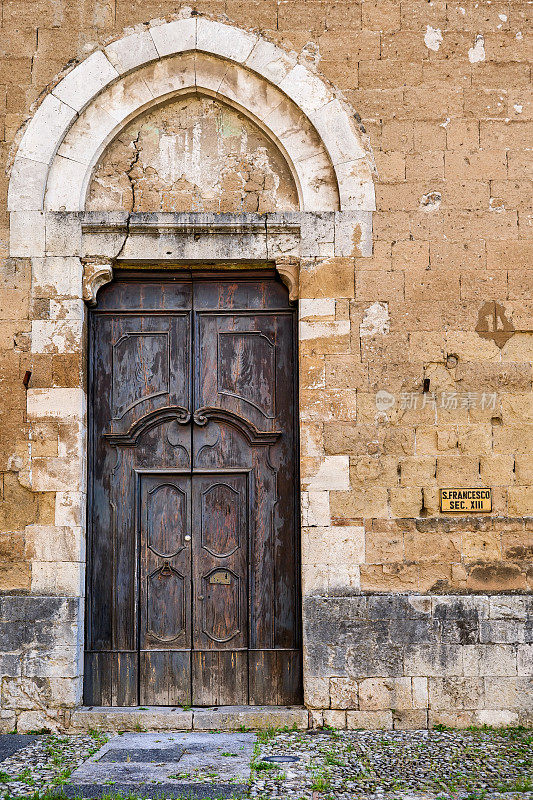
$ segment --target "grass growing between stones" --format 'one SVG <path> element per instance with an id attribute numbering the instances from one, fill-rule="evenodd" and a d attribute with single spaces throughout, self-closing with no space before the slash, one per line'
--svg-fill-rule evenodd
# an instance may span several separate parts
<path id="1" fill-rule="evenodd" d="M 258 733 L 252 757 L 249 796 L 254 800 L 405 800 L 495 800 L 533 800 L 533 731 L 525 728 L 494 729 L 486 727 L 461 730 L 440 727 L 431 731 L 337 731 L 333 729 L 308 732 L 272 729 Z M 6 800 L 18 800 L 23 796 L 28 800 L 66 800 L 61 788 L 67 781 L 73 768 L 80 764 L 74 737 L 50 736 L 39 745 L 48 760 L 46 777 L 26 768 L 21 758 L 19 770 L 8 773 L 0 764 L 0 797 Z M 94 731 L 91 737 L 85 737 L 82 760 L 98 750 L 108 737 Z M 142 792 L 121 792 L 105 787 L 102 800 L 145 800 Z M 269 756 L 296 756 L 296 760 L 280 762 L 264 761 Z M 226 750 L 221 755 L 226 762 L 233 754 Z M 47 793 L 36 789 L 52 785 Z M 186 773 L 168 776 L 185 779 Z"/>
<path id="2" fill-rule="evenodd" d="M 255 762 L 260 765 L 265 757 L 284 753 L 300 756 L 299 764 L 289 766 L 293 778 L 277 789 L 268 772 L 254 770 L 251 797 L 272 800 L 279 798 L 313 798 L 317 800 L 339 800 L 387 797 L 396 800 L 423 796 L 443 800 L 489 800 L 494 797 L 533 800 L 533 731 L 525 728 L 507 728 L 495 729 L 484 727 L 461 730 L 440 728 L 432 731 L 346 731 L 322 730 L 318 733 L 274 736 L 256 746 Z"/>
<path id="3" fill-rule="evenodd" d="M 531 732 L 519 729 L 495 730 L 485 728 L 466 731 L 443 731 L 427 734 L 424 742 L 416 741 L 416 736 L 412 734 L 385 735 L 369 748 L 360 747 L 359 752 L 362 762 L 366 768 L 359 779 L 353 780 L 354 788 L 359 787 L 368 793 L 378 790 L 393 792 L 400 790 L 420 791 L 447 796 L 471 796 L 475 794 L 497 793 L 524 791 L 527 784 L 522 776 L 530 774 L 533 766 L 531 746 L 533 738 Z"/>
<path id="4" fill-rule="evenodd" d="M 82 762 L 98 751 L 108 738 L 106 734 L 92 730 L 88 734 L 81 736 L 62 736 L 53 734 L 47 735 L 44 739 L 16 752 L 1 763 L 0 780 L 0 799 L 5 800 L 13 800 L 20 798 L 45 798 L 51 795 L 67 782 L 73 770 Z"/>
<path id="5" fill-rule="evenodd" d="M 68 737 L 64 737 L 52 735 L 48 738 L 46 746 L 46 751 L 57 772 L 52 781 L 52 786 L 60 786 L 66 783 L 77 764 L 72 762 L 72 758 L 68 750 L 70 742 Z M 94 740 L 94 745 L 90 746 L 87 751 L 87 758 L 91 756 L 99 750 L 108 740 L 108 736 L 101 732 L 90 729 L 89 736 Z"/>

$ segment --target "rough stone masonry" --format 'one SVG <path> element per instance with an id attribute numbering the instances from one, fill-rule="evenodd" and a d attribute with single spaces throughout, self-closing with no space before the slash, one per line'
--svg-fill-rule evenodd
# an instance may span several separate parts
<path id="1" fill-rule="evenodd" d="M 66 729 L 82 697 L 86 481 L 86 304 L 123 258 L 242 259 L 252 256 L 276 264 L 299 304 L 302 557 L 305 701 L 314 723 L 354 728 L 423 728 L 428 726 L 532 723 L 533 628 L 532 624 L 533 480 L 531 169 L 531 6 L 527 2 L 376 0 L 201 0 L 188 8 L 163 0 L 3 0 L 0 104 L 3 170 L 0 185 L 0 406 L 0 730 Z M 440 488 L 492 488 L 492 512 L 468 516 L 440 513 Z M 168 214 L 177 233 L 169 245 Z"/>

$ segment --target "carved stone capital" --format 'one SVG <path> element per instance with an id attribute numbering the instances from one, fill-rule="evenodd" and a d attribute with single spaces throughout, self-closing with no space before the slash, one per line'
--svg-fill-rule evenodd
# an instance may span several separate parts
<path id="1" fill-rule="evenodd" d="M 289 290 L 289 297 L 290 301 L 297 301 L 299 297 L 299 282 L 300 260 L 294 256 L 283 256 L 276 258 L 275 263 L 276 269 L 280 276 L 282 281 Z"/>
<path id="2" fill-rule="evenodd" d="M 113 264 L 109 259 L 97 258 L 88 258 L 82 260 L 83 265 L 82 292 L 83 300 L 90 306 L 96 305 L 96 296 L 99 289 L 113 279 Z"/>

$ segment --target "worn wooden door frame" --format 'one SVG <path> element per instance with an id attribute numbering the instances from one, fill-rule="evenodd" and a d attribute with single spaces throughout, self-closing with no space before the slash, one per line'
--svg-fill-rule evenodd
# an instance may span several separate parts
<path id="1" fill-rule="evenodd" d="M 293 336 L 293 409 L 294 463 L 295 484 L 294 489 L 294 536 L 296 565 L 295 576 L 297 584 L 295 588 L 297 600 L 298 636 L 300 652 L 302 647 L 301 612 L 301 568 L 300 545 L 301 534 L 300 519 L 299 464 L 299 446 L 298 359 L 298 315 L 295 313 Z M 125 264 L 118 274 L 122 279 L 135 280 L 148 280 L 155 282 L 168 276 L 189 278 L 229 280 L 230 276 L 226 265 L 220 265 L 223 269 L 211 268 L 199 271 L 191 269 L 189 264 L 183 266 L 173 265 L 174 269 L 167 268 L 159 270 L 151 265 L 141 269 L 139 264 L 135 264 L 134 270 L 128 270 Z M 280 275 L 271 268 L 262 265 L 263 269 L 239 269 L 236 276 L 242 280 L 257 278 L 279 279 Z M 92 477 L 91 464 L 91 450 L 92 424 L 89 423 L 88 490 L 90 490 Z M 91 397 L 91 368 L 89 364 L 88 374 L 89 382 L 89 400 Z M 86 641 L 87 637 L 88 613 L 85 621 Z M 139 630 L 137 653 L 140 653 Z M 230 274 L 235 275 L 234 266 Z M 92 413 L 91 402 L 88 413 Z M 302 685 L 302 677 L 300 673 L 300 685 Z M 86 590 L 86 603 L 89 594 Z M 92 494 L 88 491 L 88 500 Z"/>

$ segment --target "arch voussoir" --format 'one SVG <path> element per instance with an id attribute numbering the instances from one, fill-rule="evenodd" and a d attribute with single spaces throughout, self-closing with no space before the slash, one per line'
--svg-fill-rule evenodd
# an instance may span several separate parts
<path id="1" fill-rule="evenodd" d="M 346 104 L 317 76 L 290 54 L 255 34 L 198 16 L 153 26 L 128 35 L 91 54 L 63 78 L 41 104 L 24 133 L 13 166 L 9 190 L 10 212 L 82 211 L 89 174 L 107 143 L 136 115 L 174 95 L 190 91 L 211 93 L 242 111 L 259 124 L 286 155 L 300 191 L 301 211 L 340 210 L 374 211 L 374 193 L 372 177 L 360 133 Z"/>

